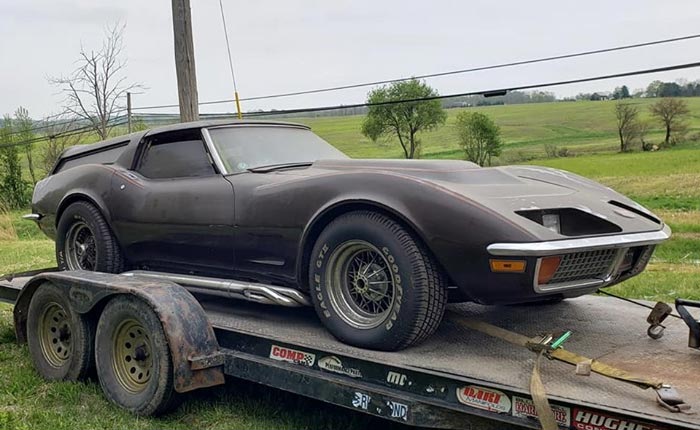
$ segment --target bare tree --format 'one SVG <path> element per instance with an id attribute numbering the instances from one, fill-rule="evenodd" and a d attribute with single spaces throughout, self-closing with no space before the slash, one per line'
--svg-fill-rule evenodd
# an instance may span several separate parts
<path id="1" fill-rule="evenodd" d="M 662 98 L 649 107 L 651 114 L 659 119 L 665 127 L 666 131 L 664 143 L 665 146 L 674 145 L 688 128 L 684 121 L 690 111 L 686 102 L 680 99 L 674 98 Z"/>
<path id="2" fill-rule="evenodd" d="M 88 122 L 101 139 L 106 139 L 117 115 L 125 110 L 123 103 L 127 93 L 141 87 L 137 84 L 129 84 L 124 74 L 127 61 L 122 58 L 124 25 L 116 24 L 105 29 L 106 37 L 101 48 L 97 51 L 81 48 L 80 56 L 77 62 L 78 66 L 70 76 L 50 79 L 53 84 L 59 86 L 66 97 L 65 104 L 66 112 Z"/>
<path id="3" fill-rule="evenodd" d="M 620 152 L 629 152 L 631 143 L 640 136 L 640 133 L 642 129 L 641 124 L 638 118 L 638 108 L 630 103 L 625 103 L 620 101 L 615 104 L 615 112 L 617 123 L 618 134 L 620 141 Z"/>

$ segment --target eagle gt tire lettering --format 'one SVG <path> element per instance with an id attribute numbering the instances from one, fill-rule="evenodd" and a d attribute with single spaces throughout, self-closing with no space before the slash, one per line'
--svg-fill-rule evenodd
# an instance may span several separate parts
<path id="1" fill-rule="evenodd" d="M 387 216 L 371 211 L 357 211 L 341 215 L 326 226 L 314 245 L 309 273 L 312 299 L 320 319 L 333 335 L 342 341 L 360 347 L 384 350 L 398 350 L 423 341 L 436 330 L 442 318 L 447 300 L 446 280 L 443 273 L 427 250 L 402 226 Z"/>

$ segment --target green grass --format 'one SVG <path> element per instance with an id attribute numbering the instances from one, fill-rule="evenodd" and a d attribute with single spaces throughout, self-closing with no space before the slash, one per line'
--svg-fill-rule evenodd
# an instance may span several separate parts
<path id="1" fill-rule="evenodd" d="M 502 128 L 506 149 L 500 161 L 527 160 L 528 164 L 543 165 L 568 170 L 597 180 L 631 197 L 652 209 L 674 229 L 674 238 L 659 247 L 648 269 L 640 275 L 610 289 L 623 296 L 642 299 L 671 301 L 677 297 L 700 300 L 700 144 L 688 142 L 673 150 L 618 154 L 612 102 L 574 102 L 475 108 L 492 116 Z M 332 428 L 355 429 L 379 426 L 390 428 L 402 427 L 350 411 L 269 388 L 236 381 L 226 387 L 200 391 L 188 395 L 182 407 L 175 413 L 159 419 L 136 418 L 109 404 L 102 396 L 97 383 L 48 383 L 40 379 L 33 369 L 26 348 L 15 343 L 10 306 L 0 304 L 0 429 L 175 428 Z M 32 223 L 20 220 L 23 211 L 0 214 L 0 274 L 55 265 L 53 245 Z M 401 151 L 397 143 L 390 140 L 379 143 L 368 141 L 359 131 L 362 117 L 297 118 L 344 152 L 356 158 L 401 157 Z M 422 136 L 424 158 L 461 158 L 454 131 L 454 121 L 457 110 L 450 110 L 446 126 Z M 689 122 L 690 134 L 700 131 L 700 98 L 687 99 L 693 114 Z M 576 157 L 545 159 L 545 143 L 568 148 Z M 661 130 L 657 128 L 651 130 L 648 141 L 661 141 Z M 636 100 L 645 116 L 650 100 Z"/>

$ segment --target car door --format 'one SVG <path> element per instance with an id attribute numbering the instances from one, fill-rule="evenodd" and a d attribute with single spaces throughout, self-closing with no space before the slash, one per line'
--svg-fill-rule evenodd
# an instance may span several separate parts
<path id="1" fill-rule="evenodd" d="M 113 177 L 110 195 L 112 223 L 128 260 L 138 265 L 182 272 L 200 272 L 214 275 L 227 273 L 233 268 L 234 260 L 233 240 L 234 212 L 233 188 L 229 182 L 218 172 L 204 143 L 199 128 L 148 135 L 140 144 L 135 161 L 131 170 L 118 171 Z"/>

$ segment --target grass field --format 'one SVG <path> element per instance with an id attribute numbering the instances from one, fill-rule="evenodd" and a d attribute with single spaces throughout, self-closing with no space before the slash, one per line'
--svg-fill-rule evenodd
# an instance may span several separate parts
<path id="1" fill-rule="evenodd" d="M 490 114 L 502 127 L 506 149 L 502 161 L 517 160 L 569 170 L 600 181 L 648 206 L 670 224 L 674 232 L 672 240 L 659 247 L 647 272 L 610 290 L 628 297 L 671 301 L 677 296 L 700 300 L 700 148 L 696 143 L 688 142 L 672 150 L 618 154 L 612 102 L 577 102 L 490 107 L 478 109 Z M 110 405 L 102 397 L 97 384 L 47 383 L 41 380 L 32 369 L 26 347 L 15 344 L 9 305 L 0 306 L 0 428 L 80 429 L 85 428 L 338 428 L 349 429 L 381 426 L 391 429 L 394 425 L 268 388 L 233 383 L 231 387 L 208 390 L 190 395 L 178 412 L 161 419 L 135 418 Z M 33 225 L 19 220 L 20 212 L 0 213 L 0 274 L 54 265 L 53 243 L 45 239 Z M 296 120 L 309 124 L 316 132 L 353 157 L 400 157 L 400 149 L 393 142 L 371 143 L 359 133 L 360 117 L 335 117 Z M 422 136 L 424 158 L 461 158 L 452 127 L 455 114 L 453 110 L 445 127 Z M 544 144 L 567 147 L 576 157 L 544 159 Z M 700 130 L 700 99 L 688 99 L 693 115 L 690 121 L 690 136 Z M 660 141 L 660 130 L 654 129 L 647 141 Z M 651 101 L 636 101 L 644 106 Z"/>

